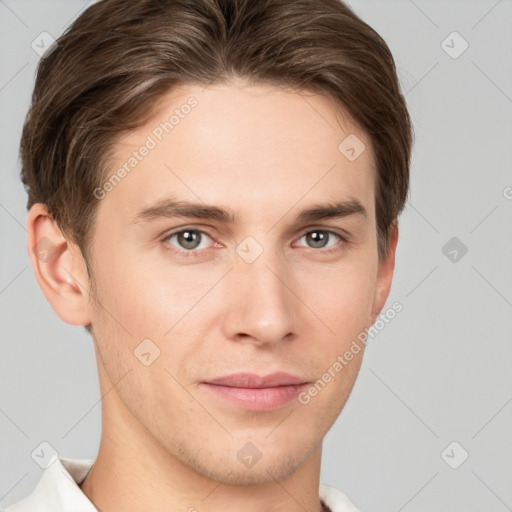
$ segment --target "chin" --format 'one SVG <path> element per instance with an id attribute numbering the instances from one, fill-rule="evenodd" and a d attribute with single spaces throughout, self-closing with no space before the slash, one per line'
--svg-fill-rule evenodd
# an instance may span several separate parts
<path id="1" fill-rule="evenodd" d="M 231 464 L 222 468 L 216 467 L 211 470 L 210 475 L 205 475 L 214 480 L 228 485 L 251 486 L 255 485 L 275 482 L 275 480 L 282 480 L 287 478 L 294 474 L 300 467 L 302 461 L 298 461 L 293 457 L 288 456 L 278 462 L 268 463 L 264 463 L 263 458 L 251 468 L 241 467 L 241 463 Z"/>
<path id="2" fill-rule="evenodd" d="M 263 484 L 285 479 L 293 475 L 310 456 L 311 452 L 302 448 L 290 453 L 284 453 L 280 451 L 266 454 L 262 449 L 261 458 L 254 462 L 245 464 L 238 457 L 236 451 L 231 458 L 227 453 L 231 453 L 229 449 L 223 449 L 221 453 L 210 452 L 206 455 L 198 453 L 186 454 L 186 463 L 197 472 L 210 479 L 229 485 L 252 485 Z"/>

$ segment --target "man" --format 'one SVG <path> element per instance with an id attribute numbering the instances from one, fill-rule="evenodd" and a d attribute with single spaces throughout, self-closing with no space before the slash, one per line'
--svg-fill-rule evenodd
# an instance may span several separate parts
<path id="1" fill-rule="evenodd" d="M 374 31 L 338 0 L 247 0 L 141 1 L 103 0 L 85 11 L 41 61 L 21 143 L 22 177 L 29 196 L 28 245 L 36 279 L 55 312 L 67 323 L 86 326 L 94 342 L 102 400 L 102 435 L 98 456 L 93 462 L 58 458 L 49 465 L 32 494 L 6 511 L 236 511 L 356 511 L 356 507 L 341 491 L 319 483 L 322 441 L 348 400 L 362 361 L 364 342 L 353 351 L 354 343 L 374 323 L 386 303 L 392 281 L 399 215 L 407 197 L 412 128 L 389 49 Z"/>

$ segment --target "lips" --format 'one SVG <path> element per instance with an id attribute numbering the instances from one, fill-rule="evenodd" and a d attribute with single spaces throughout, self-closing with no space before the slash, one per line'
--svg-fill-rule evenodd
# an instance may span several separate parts
<path id="1" fill-rule="evenodd" d="M 241 373 L 228 375 L 207 381 L 208 384 L 218 385 L 230 387 L 249 388 L 269 388 L 283 386 L 297 385 L 307 383 L 307 380 L 298 377 L 285 372 L 276 372 L 271 374 L 263 376 L 251 373 Z"/>
<path id="2" fill-rule="evenodd" d="M 239 408 L 255 411 L 268 411 L 280 408 L 294 400 L 300 392 L 310 384 L 304 379 L 282 371 L 263 376 L 251 373 L 242 373 L 227 375 L 201 383 L 201 387 L 225 404 L 226 402 Z"/>

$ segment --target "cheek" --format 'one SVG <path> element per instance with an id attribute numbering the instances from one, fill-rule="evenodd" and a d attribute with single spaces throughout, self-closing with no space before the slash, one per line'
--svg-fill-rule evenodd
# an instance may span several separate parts
<path id="1" fill-rule="evenodd" d="M 198 303 L 214 282 L 213 275 L 209 277 L 193 270 L 192 266 L 173 270 L 157 265 L 155 261 L 151 262 L 128 258 L 110 265 L 102 265 L 98 273 L 98 294 L 104 307 L 113 316 L 106 321 L 117 320 L 131 335 L 132 339 L 149 338 L 162 339 L 172 328 L 180 329 L 184 325 Z"/>
<path id="2" fill-rule="evenodd" d="M 303 289 L 303 296 L 307 298 L 305 301 L 312 313 L 317 316 L 316 323 L 320 320 L 325 324 L 327 336 L 331 341 L 336 337 L 339 343 L 332 346 L 339 349 L 339 344 L 350 343 L 351 339 L 368 326 L 370 321 L 375 289 L 375 272 L 370 265 L 363 264 L 347 264 L 334 270 L 324 271 L 304 280 Z M 311 283 L 316 283 L 313 287 Z"/>

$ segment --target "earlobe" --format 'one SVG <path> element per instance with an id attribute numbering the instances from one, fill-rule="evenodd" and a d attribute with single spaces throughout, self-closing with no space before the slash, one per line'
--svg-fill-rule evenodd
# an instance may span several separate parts
<path id="1" fill-rule="evenodd" d="M 79 249 L 66 239 L 53 219 L 49 216 L 46 206 L 41 203 L 36 203 L 30 209 L 27 220 L 27 248 L 36 279 L 43 293 L 59 317 L 67 323 L 75 325 L 87 325 L 91 323 L 88 305 L 88 292 L 89 286 L 87 273 L 83 271 L 85 263 Z"/>
<path id="2" fill-rule="evenodd" d="M 396 249 L 398 240 L 399 227 L 396 219 L 394 225 L 390 231 L 387 257 L 384 261 L 380 262 L 378 271 L 377 280 L 372 311 L 371 318 L 371 326 L 376 321 L 384 306 L 389 295 L 391 287 L 394 270 Z"/>

